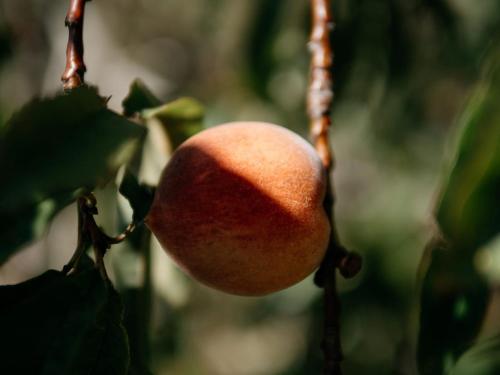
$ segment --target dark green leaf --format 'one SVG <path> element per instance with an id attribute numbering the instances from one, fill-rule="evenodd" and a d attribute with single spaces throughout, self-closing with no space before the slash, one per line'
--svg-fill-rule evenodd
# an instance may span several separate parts
<path id="1" fill-rule="evenodd" d="M 29 202 L 38 202 L 61 191 L 70 191 L 82 187 L 90 187 L 105 183 L 130 156 L 135 142 L 146 132 L 143 128 L 106 109 L 104 102 L 92 88 L 81 88 L 68 95 L 60 95 L 52 99 L 36 100 L 27 105 L 11 119 L 0 135 L 0 170 L 2 174 L 2 183 L 0 187 L 0 207 L 2 211 L 16 208 Z"/>
<path id="2" fill-rule="evenodd" d="M 270 82 L 272 74 L 276 68 L 277 60 L 273 51 L 273 46 L 279 34 L 281 17 L 284 13 L 284 9 L 287 5 L 287 1 L 279 0 L 270 1 L 264 0 L 258 0 L 258 3 L 249 34 L 250 39 L 248 41 L 249 47 L 246 51 L 245 61 L 247 61 L 248 77 L 247 81 L 258 94 L 264 97 L 268 97 L 267 83 Z"/>
<path id="3" fill-rule="evenodd" d="M 134 114 L 134 113 L 138 113 L 145 109 L 161 106 L 161 101 L 155 97 L 153 93 L 149 90 L 141 80 L 137 79 L 131 84 L 127 97 L 123 100 L 122 104 L 124 111 L 124 116 L 130 116 Z"/>
<path id="4" fill-rule="evenodd" d="M 500 164 L 500 95 L 500 82 L 494 78 L 500 74 L 500 65 L 493 65 L 494 69 L 489 71 L 468 106 L 461 121 L 462 127 L 459 140 L 456 160 L 443 193 L 436 215 L 442 230 L 447 238 L 466 247 L 473 249 L 483 244 L 500 231 Z"/>
<path id="5" fill-rule="evenodd" d="M 128 334 L 130 351 L 130 366 L 129 375 L 152 375 L 147 366 L 151 360 L 151 345 L 150 332 L 152 300 L 151 253 L 151 233 L 149 229 L 146 225 L 138 225 L 136 229 L 126 238 L 122 248 L 123 255 L 118 261 L 116 265 L 122 271 L 116 273 L 116 282 L 119 287 L 125 309 L 124 324 Z M 128 279 L 128 270 L 138 262 L 144 265 L 144 273 L 141 285 L 131 284 Z M 122 223 L 126 222 L 123 217 L 121 211 L 118 213 L 119 219 Z M 133 255 L 135 256 L 125 256 L 125 254 Z M 164 351 L 162 356 L 165 357 Z"/>
<path id="6" fill-rule="evenodd" d="M 49 271 L 38 277 L 17 285 L 0 287 L 0 325 L 2 345 L 2 361 L 0 361 L 0 374 L 67 374 L 116 375 L 127 374 L 129 358 L 127 337 L 122 325 L 122 305 L 119 297 L 111 284 L 103 281 L 98 271 L 92 267 L 72 276 L 66 276 L 56 271 Z"/>
<path id="7" fill-rule="evenodd" d="M 441 246 L 436 246 L 429 249 L 431 256 L 430 266 L 424 279 L 422 289 L 419 338 L 418 343 L 418 365 L 420 374 L 427 375 L 444 374 L 449 368 L 473 343 L 479 331 L 487 307 L 489 292 L 487 284 L 480 276 L 474 266 L 472 254 L 461 253 L 458 248 L 449 248 Z"/>
<path id="8" fill-rule="evenodd" d="M 0 66 L 2 66 L 5 61 L 12 56 L 13 49 L 13 33 L 5 23 L 0 21 Z"/>
<path id="9" fill-rule="evenodd" d="M 157 108 L 142 111 L 142 115 L 147 120 L 156 119 L 162 124 L 170 139 L 174 149 L 177 147 L 188 138 L 202 130 L 203 126 L 204 109 L 201 103 L 194 99 L 190 98 L 181 98 Z"/>
<path id="10" fill-rule="evenodd" d="M 475 255 L 481 246 L 496 235 L 500 230 L 500 144 L 500 75 L 500 64 L 494 63 L 488 71 L 472 99 L 468 104 L 461 121 L 462 125 L 454 165 L 442 190 L 441 199 L 436 211 L 436 217 L 444 238 L 439 246 L 431 244 L 429 248 L 430 260 L 423 282 L 421 301 L 420 327 L 418 347 L 418 366 L 421 374 L 442 374 L 449 371 L 462 354 L 472 346 L 479 332 L 486 310 L 490 291 L 487 284 L 479 274 L 474 263 Z"/>
<path id="11" fill-rule="evenodd" d="M 70 201 L 76 190 L 83 188 L 92 189 L 97 185 L 104 184 L 114 176 L 119 167 L 129 160 L 141 137 L 145 136 L 145 128 L 127 120 L 106 108 L 105 100 L 99 96 L 94 88 L 83 87 L 72 91 L 70 94 L 61 94 L 53 98 L 33 100 L 12 117 L 10 121 L 0 130 L 0 217 L 13 225 L 14 232 L 4 233 L 0 240 L 0 262 L 4 261 L 17 247 L 39 235 L 56 212 Z"/>
<path id="12" fill-rule="evenodd" d="M 150 339 L 148 329 L 151 321 L 150 316 L 151 297 L 150 292 L 143 287 L 129 287 L 124 289 L 121 293 L 126 311 L 124 318 L 124 324 L 129 338 L 130 354 L 130 366 L 129 375 L 150 375 L 151 373 L 148 368 L 148 363 L 150 359 Z"/>
<path id="13" fill-rule="evenodd" d="M 119 188 L 119 191 L 128 201 L 133 210 L 133 221 L 137 223 L 141 222 L 146 216 L 149 211 L 151 205 L 154 197 L 154 190 L 152 187 L 139 183 L 137 177 L 127 169 Z"/>
<path id="14" fill-rule="evenodd" d="M 436 217 L 444 238 L 443 245 L 431 249 L 430 262 L 423 283 L 421 299 L 420 329 L 418 348 L 418 364 L 421 374 L 441 374 L 448 371 L 465 351 L 471 347 L 480 330 L 485 313 L 490 291 L 486 283 L 477 272 L 474 261 L 477 250 L 500 231 L 500 136 L 500 79 L 500 65 L 494 61 L 471 99 L 461 120 L 461 131 L 457 145 L 456 158 L 441 195 L 441 199 L 436 211 Z"/>

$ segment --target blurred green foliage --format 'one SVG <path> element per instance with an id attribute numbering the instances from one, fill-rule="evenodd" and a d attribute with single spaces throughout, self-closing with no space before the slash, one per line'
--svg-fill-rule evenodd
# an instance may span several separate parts
<path id="1" fill-rule="evenodd" d="M 468 105 L 462 120 L 460 139 L 457 145 L 456 160 L 442 196 L 437 212 L 437 219 L 445 236 L 463 248 L 476 248 L 482 245 L 499 232 L 500 228 L 500 174 L 500 109 L 498 105 L 500 98 L 500 62 L 497 57 L 500 52 L 494 49 L 493 54 L 487 62 L 489 66 Z"/>
<path id="2" fill-rule="evenodd" d="M 496 75 L 480 75 L 486 49 L 494 51 L 500 16 L 500 5 L 497 1 L 419 0 L 334 0 L 335 29 L 334 34 L 336 99 L 334 104 L 332 138 L 337 163 L 334 174 L 337 224 L 343 242 L 364 255 L 364 270 L 355 280 L 341 281 L 342 327 L 346 374 L 418 374 L 417 359 L 422 373 L 496 374 L 497 339 L 500 323 L 495 317 L 499 307 L 498 278 L 485 279 L 485 270 L 498 275 L 498 266 L 492 261 L 498 246 L 493 238 L 498 229 L 498 125 L 495 105 L 498 87 Z M 264 1 L 192 0 L 189 7 L 180 1 L 116 0 L 88 3 L 85 32 L 88 79 L 112 96 L 108 105 L 118 112 L 131 80 L 139 75 L 124 103 L 124 113 L 138 121 L 148 120 L 149 140 L 128 161 L 134 178 L 121 187 L 132 202 L 121 204 L 113 180 L 101 192 L 110 199 L 99 202 L 103 226 L 117 231 L 132 218 L 130 207 L 142 183 L 154 181 L 172 149 L 186 137 L 201 129 L 202 113 L 197 102 L 187 102 L 194 112 L 179 121 L 177 114 L 187 101 L 161 106 L 187 94 L 203 102 L 206 126 L 238 119 L 278 122 L 304 135 L 308 132 L 305 103 L 309 58 L 306 46 L 310 25 L 307 2 Z M 135 238 L 108 254 L 116 285 L 125 301 L 125 321 L 130 339 L 132 369 L 142 371 L 150 358 L 154 374 L 317 374 L 323 365 L 319 344 L 322 333 L 321 292 L 308 280 L 288 290 L 261 299 L 242 299 L 207 290 L 180 273 L 140 230 Z M 40 222 L 36 234 L 41 234 L 57 210 L 72 200 L 75 186 L 90 187 L 109 174 L 102 169 L 73 185 L 76 170 L 58 169 L 75 161 L 67 156 L 84 149 L 81 160 L 98 160 L 100 150 L 114 151 L 121 138 L 111 138 L 116 120 L 129 130 L 130 122 L 109 113 L 102 122 L 107 144 L 96 149 L 72 141 L 57 157 L 58 131 L 69 136 L 70 130 L 62 128 L 29 138 L 54 145 L 21 152 L 17 142 L 2 143 L 0 154 L 10 150 L 9 158 L 0 157 L 2 192 L 8 190 L 3 178 L 10 175 L 15 197 L 25 191 L 30 204 L 13 215 L 0 214 L 2 240 L 10 249 L 33 237 L 32 227 L 15 223 Z M 0 68 L 0 119 L 4 119 L 29 98 L 58 87 L 66 35 L 62 22 L 67 2 L 7 1 L 0 1 Z M 456 161 L 454 170 L 442 169 L 445 145 L 454 131 L 455 118 L 472 90 L 476 91 L 462 120 L 462 142 L 454 144 Z M 442 172 L 448 177 L 436 214 L 449 243 L 431 242 L 416 280 L 418 268 L 425 244 L 435 233 L 429 217 Z M 36 163 L 54 168 L 37 175 L 56 176 L 57 186 L 41 189 L 33 182 Z M 18 159 L 27 164 L 6 172 L 5 164 Z M 39 207 L 41 196 L 51 199 L 52 205 Z M 69 223 L 52 229 L 64 233 Z M 91 122 L 85 134 L 95 136 Z M 417 291 L 422 292 L 422 306 L 418 304 Z M 55 189 L 62 183 L 66 190 Z"/>
<path id="3" fill-rule="evenodd" d="M 500 218 L 499 214 L 500 200 L 500 112 L 498 106 L 500 98 L 498 51 L 493 49 L 483 78 L 466 108 L 462 121 L 462 127 L 456 152 L 456 159 L 444 187 L 436 212 L 437 219 L 443 238 L 439 243 L 432 243 L 429 248 L 430 264 L 423 282 L 418 356 L 420 373 L 425 374 L 438 374 L 449 370 L 453 364 L 468 348 L 472 346 L 480 331 L 489 301 L 490 290 L 485 277 L 480 274 L 474 261 L 479 248 L 500 232 Z"/>

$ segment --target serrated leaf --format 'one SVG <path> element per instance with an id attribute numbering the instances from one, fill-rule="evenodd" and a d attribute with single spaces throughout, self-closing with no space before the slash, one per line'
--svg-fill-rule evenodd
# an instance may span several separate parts
<path id="1" fill-rule="evenodd" d="M 186 97 L 178 99 L 172 102 L 156 108 L 146 110 L 142 112 L 142 117 L 148 120 L 154 119 L 160 122 L 170 138 L 173 148 L 176 148 L 188 138 L 203 130 L 203 126 L 204 108 L 202 104 L 195 99 Z"/>
<path id="2" fill-rule="evenodd" d="M 0 186 L 0 209 L 4 211 L 13 209 L 28 202 L 37 202 L 61 191 L 68 191 L 83 187 L 90 187 L 107 182 L 130 155 L 134 144 L 145 133 L 145 129 L 106 109 L 104 102 L 93 88 L 80 88 L 67 95 L 59 95 L 52 99 L 34 100 L 14 115 L 0 135 L 0 167 L 2 182 Z"/>
<path id="3" fill-rule="evenodd" d="M 73 276 L 66 276 L 56 271 L 49 271 L 40 276 L 17 285 L 0 287 L 0 327 L 2 344 L 2 361 L 0 361 L 0 374 L 61 374 L 118 375 L 127 374 L 129 358 L 127 337 L 122 325 L 122 306 L 118 295 L 111 284 L 103 281 L 98 271 L 93 267 Z"/>
<path id="4" fill-rule="evenodd" d="M 0 263 L 6 259 L 18 246 L 37 237 L 57 211 L 69 202 L 68 196 L 72 196 L 79 189 L 91 189 L 108 181 L 115 175 L 119 167 L 128 161 L 139 141 L 145 135 L 146 129 L 107 109 L 105 100 L 98 95 L 96 88 L 82 87 L 67 94 L 61 94 L 49 99 L 34 99 L 14 115 L 8 123 L 0 129 L 0 217 L 13 225 L 15 232 L 22 234 L 12 239 L 13 233 L 7 230 L 1 232 L 0 243 Z M 41 209 L 46 208 L 48 203 L 52 208 L 49 214 L 39 215 Z"/>
<path id="5" fill-rule="evenodd" d="M 154 189 L 150 186 L 142 184 L 139 182 L 137 177 L 127 169 L 125 172 L 124 176 L 119 188 L 119 192 L 128 200 L 130 205 L 133 210 L 133 221 L 136 223 L 143 221 L 150 209 L 154 196 Z"/>
<path id="6" fill-rule="evenodd" d="M 157 107 L 161 105 L 161 101 L 151 92 L 141 80 L 137 79 L 132 82 L 130 87 L 129 92 L 126 98 L 122 101 L 122 105 L 124 112 L 124 116 L 130 116 L 136 113 L 139 113 L 144 110 L 150 108 Z"/>

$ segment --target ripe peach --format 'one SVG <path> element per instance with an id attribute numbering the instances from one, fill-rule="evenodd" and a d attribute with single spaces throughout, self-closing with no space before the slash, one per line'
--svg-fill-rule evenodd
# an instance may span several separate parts
<path id="1" fill-rule="evenodd" d="M 165 249 L 182 269 L 202 283 L 226 292 L 241 295 L 264 295 L 287 287 L 302 280 L 318 267 L 326 250 L 330 232 L 330 225 L 323 207 L 326 184 L 325 174 L 320 160 L 312 146 L 296 134 L 280 126 L 256 122 L 234 122 L 210 128 L 190 138 L 177 149 L 162 174 L 152 207 L 145 221 Z"/>

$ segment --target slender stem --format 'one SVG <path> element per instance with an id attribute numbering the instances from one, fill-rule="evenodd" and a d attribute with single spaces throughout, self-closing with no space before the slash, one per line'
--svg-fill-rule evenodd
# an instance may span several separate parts
<path id="1" fill-rule="evenodd" d="M 343 248 L 339 244 L 337 234 L 333 225 L 327 252 L 325 256 L 315 278 L 318 284 L 324 288 L 324 331 L 321 346 L 324 356 L 324 366 L 323 373 L 326 375 L 341 375 L 342 373 L 340 364 L 344 357 L 342 351 L 340 332 L 340 325 L 341 305 L 337 290 L 336 269 L 338 265 L 338 260 L 343 252 Z M 325 208 L 333 223 L 333 194 L 330 186 L 325 200 Z M 330 185 L 330 179 L 328 179 L 329 185 Z"/>
<path id="2" fill-rule="evenodd" d="M 84 211 L 85 198 L 79 198 L 77 201 L 78 223 L 78 236 L 76 249 L 73 255 L 68 263 L 64 266 L 62 272 L 67 275 L 71 270 L 76 270 L 78 267 L 78 263 L 86 249 L 87 241 L 85 229 L 86 225 L 86 217 Z"/>
<path id="3" fill-rule="evenodd" d="M 65 20 L 65 24 L 68 28 L 68 40 L 66 52 L 66 66 L 61 78 L 64 90 L 70 90 L 82 85 L 84 82 L 84 76 L 86 69 L 83 58 L 84 51 L 83 38 L 83 30 L 85 3 L 91 0 L 70 0 L 69 8 Z"/>
<path id="4" fill-rule="evenodd" d="M 123 242 L 136 228 L 136 224 L 135 222 L 131 222 L 122 233 L 117 236 L 113 238 L 109 238 L 109 243 L 112 244 L 117 244 Z"/>
<path id="5" fill-rule="evenodd" d="M 143 326 L 145 347 L 144 348 L 144 359 L 145 363 L 149 364 L 151 360 L 150 332 L 152 312 L 152 264 L 151 245 L 150 247 L 152 232 L 146 228 L 143 232 L 142 250 L 143 254 L 144 275 L 142 291 L 143 303 Z"/>
<path id="6" fill-rule="evenodd" d="M 128 333 L 130 350 L 130 366 L 140 373 L 149 373 L 148 369 L 150 361 L 150 334 L 151 312 L 151 251 L 150 247 L 151 233 L 148 228 L 144 226 L 139 228 L 129 243 L 132 250 L 137 252 L 140 258 L 144 268 L 143 281 L 140 286 L 135 286 L 125 287 L 122 291 L 122 297 L 125 308 L 124 325 Z"/>
<path id="7" fill-rule="evenodd" d="M 113 245 L 123 241 L 133 232 L 136 227 L 136 223 L 132 223 L 126 228 L 124 232 L 116 237 L 111 237 L 105 234 L 98 226 L 94 218 L 97 213 L 97 203 L 95 197 L 91 194 L 86 196 L 79 198 L 77 202 L 78 210 L 78 240 L 77 247 L 73 255 L 68 264 L 64 266 L 63 271 L 65 274 L 77 269 L 78 263 L 85 250 L 87 244 L 91 243 L 94 250 L 96 261 L 96 266 L 105 280 L 109 279 L 104 264 L 104 256 L 107 250 Z M 69 8 L 65 20 L 65 24 L 68 28 L 68 40 L 66 52 L 66 66 L 61 78 L 64 90 L 71 90 L 80 86 L 84 83 L 84 77 L 86 68 L 83 57 L 84 52 L 83 35 L 83 30 L 85 6 L 86 2 L 91 0 L 70 0 Z"/>
<path id="8" fill-rule="evenodd" d="M 310 118 L 310 131 L 311 139 L 323 163 L 327 177 L 327 191 L 324 204 L 325 209 L 332 224 L 332 230 L 328 247 L 325 257 L 315 276 L 315 283 L 319 286 L 324 288 L 324 336 L 321 344 L 324 355 L 324 367 L 323 374 L 328 375 L 342 375 L 341 362 L 343 358 L 340 335 L 340 318 L 341 306 L 337 291 L 336 268 L 339 268 L 341 274 L 345 277 L 352 277 L 358 273 L 361 267 L 361 257 L 344 249 L 340 244 L 334 224 L 333 206 L 335 200 L 331 178 L 331 174 L 334 164 L 328 136 L 331 123 L 331 108 L 334 96 L 333 89 L 333 54 L 330 37 L 333 26 L 331 11 L 331 5 L 329 0 L 311 0 L 312 24 L 309 46 L 311 54 L 310 81 L 307 100 L 308 113 Z"/>
<path id="9" fill-rule="evenodd" d="M 338 375 L 342 374 L 341 367 L 341 362 L 343 358 L 340 334 L 340 322 L 341 304 L 337 293 L 336 284 L 336 272 L 334 262 L 332 249 L 329 249 L 324 260 L 326 267 L 325 272 L 324 301 L 324 331 L 321 345 L 324 355 L 324 366 L 323 373 L 326 375 Z"/>
<path id="10" fill-rule="evenodd" d="M 102 276 L 106 281 L 108 278 L 103 259 L 106 252 L 113 245 L 121 242 L 127 238 L 136 228 L 136 223 L 129 224 L 123 233 L 115 237 L 109 236 L 101 230 L 97 224 L 94 217 L 97 213 L 97 202 L 93 194 L 89 194 L 85 196 L 78 198 L 77 202 L 78 214 L 78 240 L 77 247 L 71 259 L 64 267 L 62 272 L 66 274 L 73 270 L 77 270 L 78 263 L 81 257 L 84 253 L 87 245 L 91 244 L 94 250 L 96 261 L 96 265 Z"/>
<path id="11" fill-rule="evenodd" d="M 333 99 L 332 76 L 333 58 L 333 54 L 330 41 L 330 32 L 333 28 L 333 24 L 331 14 L 329 0 L 311 0 L 312 14 L 312 31 L 310 37 L 309 47 L 311 54 L 310 81 L 307 102 L 308 111 L 310 119 L 310 128 L 312 141 L 316 148 L 327 171 L 330 172 L 333 159 L 328 140 L 328 131 L 331 124 L 330 115 Z"/>

